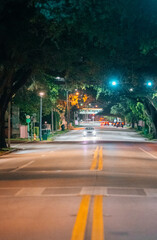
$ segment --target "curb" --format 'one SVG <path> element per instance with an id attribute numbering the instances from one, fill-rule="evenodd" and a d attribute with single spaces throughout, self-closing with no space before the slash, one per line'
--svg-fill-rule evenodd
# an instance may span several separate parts
<path id="1" fill-rule="evenodd" d="M 35 145 L 36 143 L 43 144 L 78 144 L 82 145 L 87 144 L 112 144 L 110 143 L 117 144 L 146 144 L 150 143 L 157 144 L 157 142 L 147 141 L 108 141 L 99 140 L 95 141 L 46 141 L 34 142 Z"/>
<path id="2" fill-rule="evenodd" d="M 14 149 L 7 151 L 1 154 L 0 153 L 0 157 L 4 155 L 10 154 L 10 153 L 18 151 L 20 149 Z"/>

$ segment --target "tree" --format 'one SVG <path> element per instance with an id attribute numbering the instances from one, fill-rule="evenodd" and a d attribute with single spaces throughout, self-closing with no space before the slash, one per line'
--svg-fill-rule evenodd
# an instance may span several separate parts
<path id="1" fill-rule="evenodd" d="M 136 123 L 138 127 L 138 124 L 141 119 L 142 120 L 146 122 L 147 121 L 148 123 L 148 118 L 145 113 L 145 109 L 143 104 L 141 102 L 128 99 L 125 100 L 127 101 L 120 101 L 122 102 L 115 104 L 117 105 L 112 106 L 111 110 L 111 114 L 113 114 L 120 117 L 124 120 L 126 119 L 129 124 L 130 122 L 133 128 L 134 128 L 134 124 Z"/>
<path id="2" fill-rule="evenodd" d="M 78 56 L 74 49 L 74 54 L 71 49 L 68 54 L 69 46 L 70 46 L 67 28 L 67 22 L 63 24 L 64 16 L 62 16 L 60 21 L 54 10 L 53 19 L 50 19 L 42 13 L 42 9 L 38 5 L 36 1 L 28 0 L 24 1 L 18 0 L 5 0 L 7 1 L 2 1 L 0 9 L 0 29 L 1 33 L 0 44 L 0 83 L 1 81 L 0 90 L 0 147 L 5 147 L 4 116 L 9 102 L 16 93 L 32 76 L 38 72 L 50 73 L 51 68 L 51 75 L 56 76 L 64 71 L 72 58 Z M 73 57 L 69 57 L 70 60 L 64 58 L 66 55 Z M 63 15 L 64 15 L 64 11 L 60 5 Z M 53 7 L 56 4 L 54 0 Z"/>
<path id="3" fill-rule="evenodd" d="M 3 0 L 1 4 L 0 13 L 0 28 L 1 32 L 0 45 L 0 124 L 0 147 L 5 146 L 4 131 L 4 114 L 7 108 L 7 104 L 20 87 L 24 85 L 32 75 L 42 71 L 55 77 L 60 76 L 64 77 L 66 81 L 69 85 L 76 84 L 82 86 L 86 84 L 92 87 L 96 85 L 105 89 L 107 88 L 108 79 L 116 75 L 121 83 L 141 88 L 147 77 L 152 77 L 156 82 L 157 45 L 156 41 L 157 33 L 156 25 L 157 21 L 157 3 L 153 0 L 118 0 L 106 1 L 99 0 L 95 1 L 87 0 L 82 0 L 78 1 L 74 0 L 51 0 L 47 1 L 39 0 L 28 0 L 24 1 L 18 0 Z M 147 106 L 152 103 L 145 97 L 144 98 Z M 157 118 L 153 111 L 148 111 L 155 116 L 151 119 Z"/>
<path id="4" fill-rule="evenodd" d="M 39 92 L 43 91 L 44 92 L 43 105 L 43 116 L 49 115 L 54 107 L 55 106 L 56 107 L 57 102 L 59 95 L 59 86 L 55 84 L 54 83 L 52 77 L 49 76 L 41 73 L 39 77 L 38 75 L 32 80 L 31 84 L 29 83 L 26 84 L 20 89 L 12 100 L 13 103 L 17 105 L 20 109 L 20 116 L 22 123 L 25 123 L 25 116 L 28 115 L 32 116 L 35 113 L 39 118 L 40 100 Z"/>

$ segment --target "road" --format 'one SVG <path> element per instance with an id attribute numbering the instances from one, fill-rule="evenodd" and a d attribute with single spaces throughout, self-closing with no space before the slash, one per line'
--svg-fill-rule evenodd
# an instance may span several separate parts
<path id="1" fill-rule="evenodd" d="M 156 227 L 157 217 L 157 143 L 146 142 L 142 141 L 122 142 L 83 142 L 73 144 L 69 142 L 65 142 L 29 144 L 22 144 L 18 146 L 22 150 L 0 157 L 0 240 L 15 240 L 19 239 L 26 240 L 104 240 L 157 240 L 157 229 Z M 78 139 L 78 131 L 74 131 L 66 135 L 69 140 L 69 135 Z M 119 130 L 121 136 L 124 130 Z"/>
<path id="2" fill-rule="evenodd" d="M 55 140 L 58 141 L 85 141 L 83 142 L 90 141 L 94 142 L 103 141 L 107 141 L 114 142 L 112 141 L 132 142 L 136 141 L 137 142 L 145 142 L 146 140 L 145 138 L 141 136 L 135 131 L 133 131 L 127 128 L 117 128 L 110 126 L 107 126 L 103 127 L 95 127 L 96 132 L 96 136 L 93 136 L 89 135 L 85 137 L 83 135 L 83 129 L 85 128 L 80 128 L 80 130 L 77 130 L 71 131 L 65 135 L 58 136 Z M 91 126 L 93 126 L 92 124 Z"/>

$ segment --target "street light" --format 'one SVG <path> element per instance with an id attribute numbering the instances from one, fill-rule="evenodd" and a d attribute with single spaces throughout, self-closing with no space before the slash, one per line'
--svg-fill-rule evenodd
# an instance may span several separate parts
<path id="1" fill-rule="evenodd" d="M 66 90 L 67 96 L 67 129 L 69 129 L 70 113 L 69 110 L 70 110 L 69 107 L 69 92 L 70 91 Z"/>
<path id="2" fill-rule="evenodd" d="M 117 85 L 117 81 L 114 80 L 111 82 L 112 86 L 116 86 Z"/>
<path id="3" fill-rule="evenodd" d="M 114 87 L 118 85 L 118 78 L 116 77 L 111 77 L 110 81 L 109 82 L 110 85 Z"/>
<path id="4" fill-rule="evenodd" d="M 44 92 L 40 92 L 39 94 L 40 98 L 40 129 L 39 136 L 41 142 L 42 139 L 42 97 L 44 96 Z"/>
<path id="5" fill-rule="evenodd" d="M 150 81 L 148 81 L 147 84 L 148 87 L 151 87 L 152 86 L 152 82 Z"/>

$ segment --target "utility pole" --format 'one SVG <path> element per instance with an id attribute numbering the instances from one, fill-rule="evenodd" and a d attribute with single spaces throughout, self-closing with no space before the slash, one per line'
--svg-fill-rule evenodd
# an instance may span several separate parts
<path id="1" fill-rule="evenodd" d="M 40 142 L 42 139 L 42 97 L 44 96 L 44 92 L 40 92 L 39 94 L 40 98 L 40 133 L 39 131 Z"/>
<path id="2" fill-rule="evenodd" d="M 40 98 L 40 135 L 39 133 L 40 137 L 40 142 L 42 139 L 42 95 Z"/>

